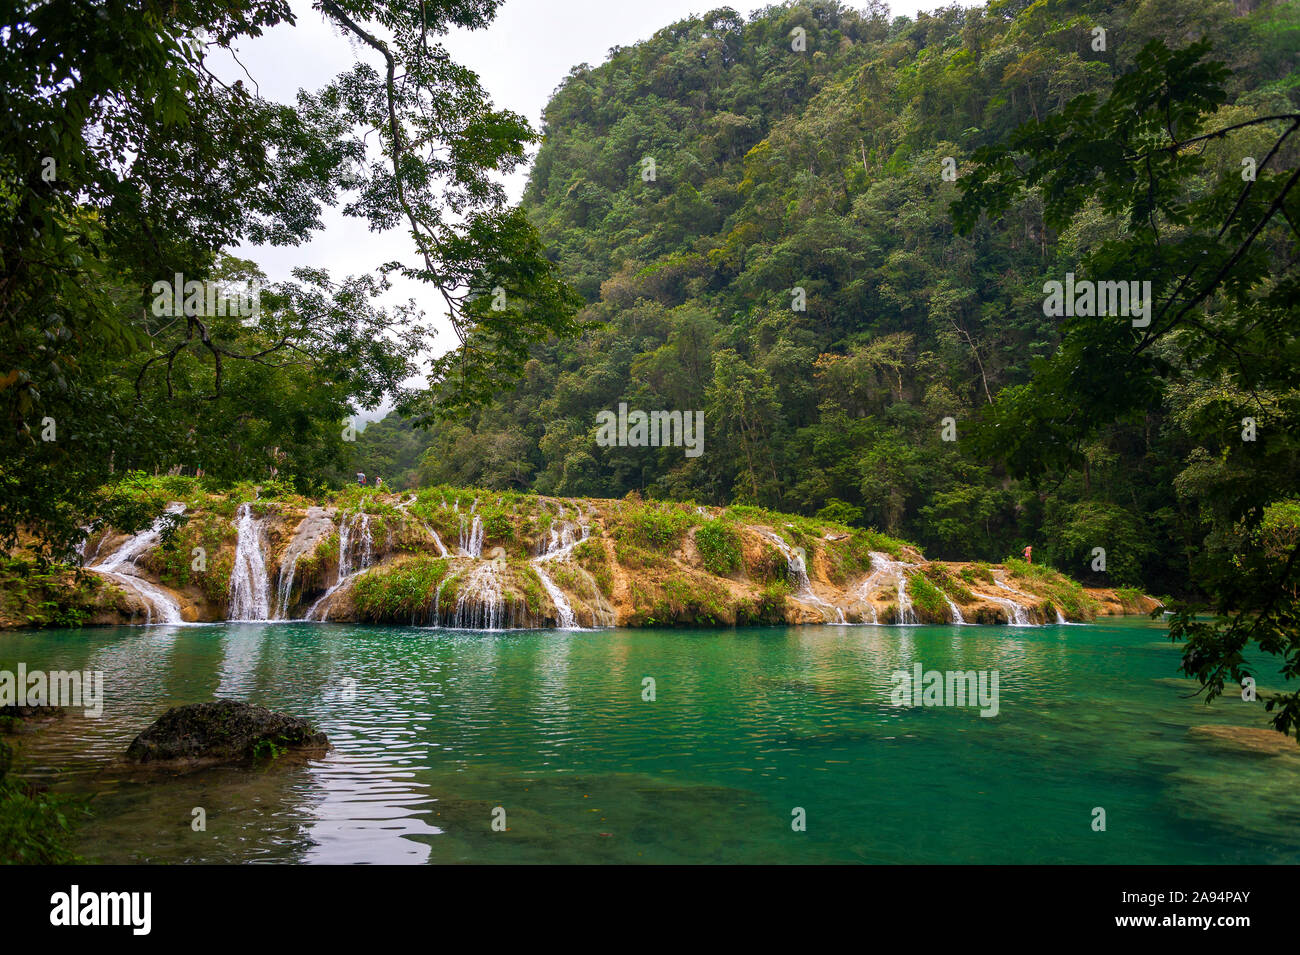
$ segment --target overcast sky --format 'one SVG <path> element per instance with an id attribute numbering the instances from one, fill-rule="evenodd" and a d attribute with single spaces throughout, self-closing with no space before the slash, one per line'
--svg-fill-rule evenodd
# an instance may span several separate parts
<path id="1" fill-rule="evenodd" d="M 476 72 L 495 105 L 522 113 L 539 130 L 543 108 L 556 87 L 575 64 L 602 64 L 610 48 L 635 44 L 675 21 L 728 5 L 746 16 L 769 3 L 678 0 L 507 0 L 488 29 L 479 31 L 454 30 L 443 42 L 455 60 Z M 307 0 L 292 0 L 298 23 L 293 27 L 281 26 L 238 47 L 239 58 L 266 97 L 292 104 L 299 88 L 318 89 L 350 66 L 359 52 L 354 42 L 328 26 Z M 325 211 L 325 229 L 307 246 L 284 248 L 243 246 L 234 253 L 258 262 L 273 281 L 287 279 L 291 268 L 304 265 L 328 269 L 336 277 L 370 271 L 386 261 L 413 259 L 409 237 L 400 228 L 381 234 L 372 234 L 361 220 L 345 218 L 335 210 Z M 450 348 L 453 339 L 433 298 L 416 283 L 396 281 L 390 300 L 412 299 L 429 310 L 430 323 L 441 329 L 434 353 Z M 914 15 L 919 10 L 951 5 L 951 0 L 899 0 L 889 4 L 892 15 Z M 505 180 L 512 201 L 518 201 L 527 177 L 526 168 Z M 244 76 L 242 70 L 230 63 L 219 71 L 233 78 Z M 361 47 L 360 55 L 372 60 L 373 52 Z"/>

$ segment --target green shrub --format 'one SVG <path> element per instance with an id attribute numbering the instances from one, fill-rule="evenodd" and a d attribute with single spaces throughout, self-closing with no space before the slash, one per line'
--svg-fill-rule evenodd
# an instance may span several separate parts
<path id="1" fill-rule="evenodd" d="M 727 576 L 733 573 L 742 565 L 742 551 L 739 536 L 730 524 L 720 519 L 707 521 L 695 531 L 695 542 L 705 569 L 718 576 Z"/>
<path id="2" fill-rule="evenodd" d="M 697 516 L 674 505 L 659 505 L 644 503 L 628 502 L 623 505 L 618 514 L 618 536 L 639 546 L 661 551 L 669 551 L 678 544 L 685 533 L 695 521 Z"/>
<path id="3" fill-rule="evenodd" d="M 923 573 L 909 572 L 907 576 L 908 580 L 908 592 L 912 603 L 919 617 L 928 621 L 939 621 L 947 619 L 947 604 L 940 589 Z"/>
<path id="4" fill-rule="evenodd" d="M 973 603 L 976 599 L 975 595 L 943 564 L 932 562 L 922 566 L 922 573 L 945 594 L 956 602 L 963 605 Z"/>
<path id="5" fill-rule="evenodd" d="M 405 621 L 424 618 L 431 607 L 437 586 L 446 575 L 449 563 L 446 559 L 423 556 L 418 556 L 394 565 L 375 569 L 357 577 L 352 585 L 352 600 L 359 614 L 371 621 Z"/>

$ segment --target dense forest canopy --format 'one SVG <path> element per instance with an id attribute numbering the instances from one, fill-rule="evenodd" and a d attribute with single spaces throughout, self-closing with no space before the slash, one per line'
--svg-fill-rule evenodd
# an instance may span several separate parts
<path id="1" fill-rule="evenodd" d="M 744 17 L 727 8 L 671 25 L 641 44 L 612 51 L 607 63 L 574 67 L 546 108 L 544 138 L 522 203 L 564 275 L 588 303 L 579 318 L 601 324 L 578 339 L 538 345 L 519 385 L 467 420 L 439 425 L 414 479 L 579 495 L 643 494 L 713 503 L 740 501 L 839 519 L 904 536 L 938 557 L 998 559 L 1033 544 L 1035 555 L 1088 579 L 1175 593 L 1189 589 L 1189 560 L 1210 521 L 1197 477 L 1241 428 L 1228 383 L 1185 380 L 1080 443 L 1075 457 L 1027 477 L 944 436 L 944 418 L 963 440 L 983 410 L 1059 349 L 1064 318 L 1044 314 L 1044 283 L 1077 271 L 1091 248 L 1130 229 L 1123 217 L 1091 198 L 1068 225 L 1046 221 L 1043 196 L 1031 189 L 967 235 L 955 230 L 950 208 L 978 150 L 1002 142 L 1025 122 L 1048 119 L 1084 93 L 1104 99 L 1152 39 L 1178 50 L 1206 37 L 1211 58 L 1227 65 L 1214 126 L 1296 111 L 1297 6 L 1204 0 L 1147 0 L 1141 3 L 1039 0 L 892 18 L 882 5 L 859 10 L 834 2 L 785 4 Z M 603 447 L 596 442 L 597 415 L 622 403 L 636 409 L 703 409 L 707 424 L 704 454 L 687 458 L 680 447 Z M 1192 191 L 1219 175 L 1237 177 L 1244 155 L 1263 160 L 1278 131 L 1263 124 L 1206 144 L 1202 174 Z M 1272 160 L 1273 168 L 1294 168 L 1298 148 L 1289 140 Z M 1273 433 L 1284 427 L 1282 396 L 1273 396 Z M 1104 574 L 1093 570 L 1095 547 L 1107 550 Z M 807 32 L 804 52 L 791 49 L 796 27 Z"/>

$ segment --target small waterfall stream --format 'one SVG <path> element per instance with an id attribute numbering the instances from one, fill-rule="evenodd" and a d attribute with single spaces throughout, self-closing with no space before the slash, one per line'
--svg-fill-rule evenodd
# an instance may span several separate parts
<path id="1" fill-rule="evenodd" d="M 123 585 L 138 595 L 146 606 L 146 624 L 157 622 L 164 624 L 183 623 L 180 606 L 174 596 L 162 588 L 135 575 L 135 563 L 145 552 L 158 544 L 167 521 L 166 515 L 181 514 L 185 508 L 182 503 L 170 503 L 165 509 L 164 514 L 154 521 L 150 527 L 130 537 L 102 562 L 89 568 Z"/>
<path id="2" fill-rule="evenodd" d="M 858 597 L 872 607 L 873 623 L 879 623 L 878 612 L 870 598 L 873 590 L 880 586 L 882 579 L 893 578 L 898 598 L 898 623 L 904 625 L 914 625 L 918 623 L 906 586 L 906 574 L 911 565 L 893 559 L 888 555 L 881 552 L 870 552 L 872 572 L 858 587 Z M 959 617 L 961 612 L 955 611 Z"/>
<path id="3" fill-rule="evenodd" d="M 580 538 L 574 535 L 574 525 L 567 521 L 552 522 L 549 538 L 545 541 L 541 552 L 530 562 L 556 608 L 558 628 L 568 630 L 577 629 L 576 616 L 569 601 L 563 592 L 555 583 L 543 565 L 549 562 L 567 559 L 576 545 L 587 539 L 589 529 L 583 525 Z"/>
<path id="4" fill-rule="evenodd" d="M 802 553 L 788 544 L 781 535 L 766 528 L 758 528 L 759 532 L 773 543 L 786 559 L 788 577 L 796 588 L 795 598 L 817 606 L 825 618 L 830 611 L 836 618 L 834 622 L 842 624 L 846 622 L 842 609 L 822 599 L 813 590 Z"/>
<path id="5" fill-rule="evenodd" d="M 237 541 L 230 581 L 230 595 L 227 618 L 234 621 L 262 621 L 270 619 L 269 584 L 264 555 L 261 523 L 254 517 L 250 503 L 244 503 L 238 508 L 236 520 Z"/>
<path id="6" fill-rule="evenodd" d="M 459 551 L 462 556 L 477 558 L 481 558 L 484 535 L 484 529 L 480 516 L 476 513 L 477 503 L 477 497 L 472 504 L 469 515 L 459 514 L 458 503 L 455 509 L 459 518 Z"/>
<path id="7" fill-rule="evenodd" d="M 1008 610 L 1008 622 L 1014 626 L 1033 626 L 1025 606 L 1013 598 L 1004 598 L 992 597 L 995 601 L 1003 605 Z M 1022 596 L 1028 596 L 1009 586 L 1000 578 L 995 578 L 994 582 L 997 587 L 1010 593 Z"/>
<path id="8" fill-rule="evenodd" d="M 440 557 L 445 558 L 451 556 L 448 550 L 443 543 L 436 530 L 426 522 L 421 521 L 421 525 L 431 538 L 438 550 Z"/>
<path id="9" fill-rule="evenodd" d="M 452 625 L 456 629 L 487 630 L 502 630 L 506 621 L 505 602 L 502 593 L 499 562 L 495 561 L 484 561 L 475 566 L 467 575 L 458 592 Z"/>
<path id="10" fill-rule="evenodd" d="M 314 506 L 309 508 L 305 516 L 298 526 L 283 555 L 279 566 L 274 613 L 274 619 L 281 620 L 289 619 L 289 610 L 292 602 L 297 563 L 302 556 L 315 548 L 320 538 L 334 526 L 324 507 Z"/>
<path id="11" fill-rule="evenodd" d="M 957 604 L 944 593 L 944 598 L 950 609 L 952 616 L 952 623 L 959 626 L 965 624 L 964 618 Z"/>
<path id="12" fill-rule="evenodd" d="M 330 599 L 336 591 L 354 577 L 368 570 L 373 561 L 373 540 L 370 524 L 371 516 L 364 512 L 355 512 L 348 518 L 339 521 L 339 555 L 337 581 L 317 599 L 308 610 L 304 619 L 325 621 L 328 616 Z M 356 570 L 352 570 L 353 550 L 358 550 Z M 319 619 L 314 615 L 320 610 Z"/>

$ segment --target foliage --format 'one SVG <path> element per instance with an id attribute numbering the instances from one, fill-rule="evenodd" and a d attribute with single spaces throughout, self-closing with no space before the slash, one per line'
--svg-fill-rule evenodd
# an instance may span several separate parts
<path id="1" fill-rule="evenodd" d="M 977 150 L 953 219 L 967 233 L 1004 214 L 1029 192 L 1042 203 L 1045 224 L 1064 231 L 1110 226 L 1114 234 L 1091 241 L 1075 267 L 1089 278 L 1139 277 L 1153 288 L 1143 319 L 1077 317 L 1065 319 L 1060 349 L 1036 366 L 1030 379 L 1003 392 L 968 435 L 969 448 L 998 457 L 1015 475 L 1048 481 L 1082 471 L 1086 489 L 1099 438 L 1120 428 L 1150 434 L 1153 408 L 1159 408 L 1167 437 L 1154 461 L 1174 497 L 1143 505 L 1133 489 L 1134 513 L 1178 516 L 1195 590 L 1174 602 L 1169 636 L 1184 641 L 1183 671 L 1199 680 L 1209 701 L 1253 671 L 1243 655 L 1250 644 L 1278 659 L 1284 680 L 1300 674 L 1300 538 L 1282 533 L 1300 473 L 1300 395 L 1294 376 L 1300 357 L 1300 279 L 1296 267 L 1299 108 L 1279 91 L 1230 101 L 1235 78 L 1208 38 L 1173 50 L 1160 36 L 1147 42 L 1104 99 L 1090 93 L 1074 98 L 1061 112 L 1023 124 L 1003 143 Z M 1286 733 L 1300 725 L 1299 689 L 1267 700 L 1275 728 Z M 1154 538 L 1133 534 L 1129 546 L 1138 556 L 1155 548 Z"/>
<path id="2" fill-rule="evenodd" d="M 942 592 L 924 573 L 909 573 L 907 577 L 909 595 L 914 608 L 920 618 L 927 621 L 942 621 L 947 619 L 948 608 Z"/>
<path id="3" fill-rule="evenodd" d="M 739 535 L 731 525 L 722 520 L 709 520 L 697 528 L 694 537 L 704 568 L 719 576 L 727 576 L 735 572 L 742 565 L 742 553 Z"/>
<path id="4" fill-rule="evenodd" d="M 1293 42 L 1275 6 L 1234 12 L 1219 2 L 1121 4 L 1074 0 L 944 9 L 889 21 L 882 9 L 792 1 L 744 16 L 724 8 L 675 23 L 642 43 L 613 50 L 605 64 L 574 68 L 546 107 L 546 131 L 522 203 L 569 281 L 586 298 L 580 320 L 600 322 L 577 339 L 534 347 L 520 386 L 458 423 L 435 428 L 419 469 L 424 480 L 609 498 L 626 494 L 793 512 L 914 541 L 934 558 L 992 560 L 1030 544 L 1048 561 L 1086 575 L 1094 546 L 1107 549 L 1109 570 L 1090 584 L 1140 583 L 1151 590 L 1194 592 L 1198 581 L 1187 555 L 1203 537 L 1193 494 L 1175 489 L 1190 438 L 1208 433 L 1209 418 L 1183 424 L 1179 401 L 1150 402 L 1141 390 L 1124 395 L 1137 412 L 1106 421 L 1066 459 L 1080 469 L 1021 474 L 990 447 L 942 441 L 941 421 L 951 415 L 965 439 L 986 406 L 1026 453 L 1056 437 L 1036 429 L 1043 416 L 1072 414 L 1070 381 L 1020 404 L 1020 391 L 1071 332 L 1068 321 L 1042 313 L 1043 280 L 1083 270 L 1083 256 L 1128 229 L 1128 219 L 1073 189 L 1079 215 L 1066 227 L 1045 219 L 1044 198 L 1034 191 L 1007 196 L 1005 209 L 960 235 L 952 201 L 982 174 L 973 158 L 1038 120 L 1047 171 L 1069 103 L 1084 95 L 1095 106 L 1119 90 L 1104 120 L 1120 122 L 1140 105 L 1135 83 L 1187 57 L 1149 62 L 1140 53 L 1152 39 L 1176 45 L 1206 34 L 1234 71 L 1217 95 L 1204 86 L 1212 72 L 1173 89 L 1180 119 L 1197 103 L 1217 104 L 1223 126 L 1289 110 Z M 704 454 L 688 458 L 679 447 L 605 447 L 596 443 L 596 415 L 621 403 L 633 408 L 695 410 L 705 415 Z M 1203 170 L 1240 175 L 1240 156 L 1269 154 L 1265 123 L 1204 144 Z M 1065 144 L 1064 161 L 1117 156 L 1098 128 Z M 1222 397 L 1218 426 L 1254 399 L 1244 386 Z M 808 30 L 809 54 L 790 53 L 788 34 L 795 24 Z M 1112 193 L 1136 196 L 1128 168 L 1114 170 Z M 1108 50 L 1089 49 L 1093 24 L 1107 28 Z M 1158 130 L 1139 123 L 1126 146 L 1139 147 Z M 1125 388 L 1101 373 L 1084 393 Z M 945 156 L 957 160 L 956 184 L 940 176 Z M 639 175 L 645 156 L 656 159 L 656 181 Z M 795 287 L 806 292 L 806 311 L 792 309 Z M 1282 169 L 1293 162 L 1289 146 L 1271 160 Z M 1194 261 L 1199 250 L 1189 245 L 1170 261 Z"/>
<path id="5" fill-rule="evenodd" d="M 617 538 L 641 547 L 664 552 L 670 551 L 679 544 L 684 534 L 695 522 L 696 517 L 693 512 L 676 505 L 636 502 L 625 502 L 617 512 L 614 532 Z"/>
<path id="6" fill-rule="evenodd" d="M 69 559 L 89 518 L 103 516 L 125 531 L 142 526 L 98 491 L 125 470 L 198 473 L 229 480 L 282 478 L 302 492 L 344 479 L 356 458 L 343 424 L 355 411 L 391 402 L 424 419 L 465 408 L 522 374 L 529 348 L 553 335 L 575 333 L 576 295 L 561 280 L 522 210 L 508 208 L 500 176 L 518 167 L 535 135 L 522 116 L 492 107 L 478 80 L 431 40 L 453 27 L 482 28 L 493 18 L 498 0 L 461 0 L 419 5 L 386 0 L 323 0 L 296 14 L 285 0 L 99 0 L 71 5 L 25 2 L 8 6 L 0 27 L 5 49 L 0 80 L 0 271 L 0 544 L 13 545 L 21 528 L 38 535 L 45 558 Z M 309 15 L 352 38 L 355 62 L 318 91 L 302 90 L 292 105 L 265 99 L 255 79 L 226 83 L 215 66 L 267 30 L 293 30 Z M 373 231 L 404 227 L 415 249 L 415 264 L 364 262 L 371 271 L 338 279 L 318 269 L 296 268 L 288 281 L 269 283 L 254 264 L 224 254 L 238 244 L 300 246 L 322 228 L 327 206 Z M 430 391 L 415 395 L 405 387 L 431 337 L 413 303 L 378 307 L 394 270 L 425 285 L 445 308 L 457 346 L 435 359 Z M 176 276 L 212 295 L 168 289 Z"/>
<path id="7" fill-rule="evenodd" d="M 0 737 L 0 864 L 44 865 L 53 864 L 74 864 L 82 862 L 68 847 L 74 824 L 74 817 L 88 815 L 85 805 L 79 801 L 38 791 L 7 774 L 13 758 L 12 747 Z"/>
<path id="8" fill-rule="evenodd" d="M 427 617 L 433 604 L 435 591 L 447 574 L 450 562 L 446 559 L 416 556 L 391 565 L 384 566 L 357 577 L 352 586 L 352 599 L 357 610 L 366 619 L 377 622 L 406 622 Z"/>

